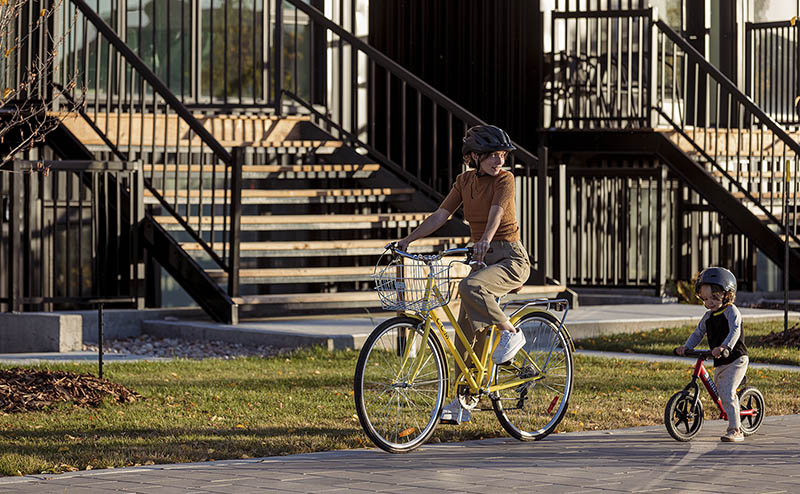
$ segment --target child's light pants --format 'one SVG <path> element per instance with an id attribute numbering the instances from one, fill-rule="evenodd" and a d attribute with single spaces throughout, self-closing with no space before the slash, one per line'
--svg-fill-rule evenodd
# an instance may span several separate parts
<path id="1" fill-rule="evenodd" d="M 729 424 L 728 429 L 739 429 L 741 424 L 740 417 L 740 407 L 736 390 L 745 376 L 749 361 L 748 356 L 744 355 L 735 360 L 731 363 L 715 367 L 714 378 L 722 403 L 723 408 L 728 417 Z"/>

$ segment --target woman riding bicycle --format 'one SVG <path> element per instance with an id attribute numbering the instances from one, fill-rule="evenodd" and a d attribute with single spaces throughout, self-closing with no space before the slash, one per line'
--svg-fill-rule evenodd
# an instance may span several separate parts
<path id="1" fill-rule="evenodd" d="M 514 327 L 497 302 L 497 298 L 527 282 L 530 270 L 528 254 L 520 242 L 520 230 L 516 217 L 514 175 L 502 169 L 509 153 L 516 149 L 506 132 L 496 126 L 480 125 L 468 129 L 463 139 L 462 152 L 464 165 L 473 168 L 458 175 L 451 190 L 438 209 L 407 236 L 396 243 L 399 250 L 405 251 L 413 241 L 428 236 L 443 226 L 456 210 L 463 204 L 465 218 L 470 226 L 474 260 L 485 263 L 487 267 L 479 268 L 473 266 L 471 273 L 459 283 L 458 289 L 461 299 L 458 322 L 477 355 L 481 355 L 486 338 L 486 329 L 495 324 L 501 331 L 500 341 L 492 354 L 493 363 L 499 364 L 509 361 L 525 344 L 525 336 Z M 457 399 L 444 407 L 441 418 L 444 423 L 459 423 L 469 421 L 470 415 Z M 466 360 L 467 352 L 458 338 L 455 345 Z"/>

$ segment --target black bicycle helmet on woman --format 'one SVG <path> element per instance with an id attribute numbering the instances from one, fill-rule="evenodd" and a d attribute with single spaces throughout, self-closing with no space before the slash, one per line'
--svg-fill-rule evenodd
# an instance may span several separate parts
<path id="1" fill-rule="evenodd" d="M 462 154 L 465 155 L 472 153 L 482 154 L 497 151 L 513 151 L 517 149 L 512 143 L 507 133 L 498 127 L 491 125 L 476 125 L 467 130 L 463 139 Z"/>
<path id="2" fill-rule="evenodd" d="M 737 281 L 732 272 L 727 269 L 720 267 L 709 267 L 701 272 L 698 276 L 695 285 L 695 290 L 699 293 L 700 287 L 705 284 L 711 284 L 720 286 L 725 292 L 730 292 L 735 293 L 737 289 Z"/>

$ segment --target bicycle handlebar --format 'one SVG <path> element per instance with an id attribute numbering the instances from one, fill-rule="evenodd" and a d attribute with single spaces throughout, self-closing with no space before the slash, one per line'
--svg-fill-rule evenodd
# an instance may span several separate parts
<path id="1" fill-rule="evenodd" d="M 395 254 L 409 259 L 427 262 L 438 260 L 449 255 L 465 255 L 466 259 L 463 261 L 457 261 L 470 265 L 477 264 L 482 268 L 487 266 L 485 262 L 472 260 L 473 248 L 471 247 L 465 247 L 449 249 L 442 251 L 437 254 L 429 255 L 417 254 L 413 254 L 397 249 L 395 242 L 391 242 L 385 246 L 385 250 L 390 250 Z"/>
<path id="2" fill-rule="evenodd" d="M 702 350 L 686 349 L 682 356 L 702 358 L 704 360 L 714 358 L 712 354 L 711 350 Z M 721 354 L 720 358 L 724 358 L 728 356 L 730 352 L 726 349 L 724 349 Z M 673 351 L 674 354 L 678 356 L 676 347 Z"/>

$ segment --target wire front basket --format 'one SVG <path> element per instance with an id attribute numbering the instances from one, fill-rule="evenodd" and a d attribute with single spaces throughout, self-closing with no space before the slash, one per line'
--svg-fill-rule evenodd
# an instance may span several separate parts
<path id="1" fill-rule="evenodd" d="M 389 310 L 428 311 L 447 304 L 450 298 L 449 264 L 442 264 L 440 260 L 429 264 L 423 261 L 399 257 L 394 258 L 387 264 L 383 264 L 387 256 L 382 256 L 378 263 L 372 276 L 375 281 L 375 287 L 383 308 Z"/>

